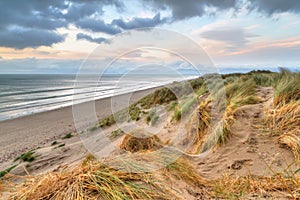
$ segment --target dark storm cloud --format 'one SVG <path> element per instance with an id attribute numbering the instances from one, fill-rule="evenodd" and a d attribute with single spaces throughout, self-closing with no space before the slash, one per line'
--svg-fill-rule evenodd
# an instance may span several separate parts
<path id="1" fill-rule="evenodd" d="M 113 35 L 114 34 L 120 33 L 121 31 L 118 27 L 114 26 L 115 25 L 105 23 L 103 20 L 99 20 L 87 18 L 83 19 L 82 19 L 76 23 L 76 27 L 77 26 L 80 28 L 90 30 L 96 32 L 100 32 L 109 34 Z"/>
<path id="2" fill-rule="evenodd" d="M 154 27 L 160 24 L 166 23 L 167 19 L 165 18 L 161 19 L 160 14 L 161 13 L 157 13 L 153 18 L 141 18 L 135 17 L 128 21 L 124 21 L 123 19 L 116 19 L 111 22 L 113 23 L 106 23 L 102 20 L 98 19 L 85 18 L 78 21 L 75 25 L 80 28 L 88 30 L 95 32 L 99 32 L 106 33 L 112 35 L 123 32 L 121 31 L 124 30 L 128 30 L 132 29 L 150 27 Z"/>
<path id="3" fill-rule="evenodd" d="M 0 1 L 0 25 L 1 29 L 5 28 L 12 25 L 17 26 L 34 27 L 44 29 L 52 29 L 67 25 L 63 21 L 61 13 L 57 11 L 66 8 L 66 5 L 61 1 L 53 0 L 50 5 L 48 1 L 40 1 L 36 0 L 26 1 L 20 1 L 13 0 L 9 1 Z"/>
<path id="4" fill-rule="evenodd" d="M 51 8 L 50 6 L 49 1 L 40 1 L 36 0 L 28 1 L 20 1 L 13 0 L 9 1 L 0 1 L 0 46 L 10 47 L 19 49 L 28 47 L 49 46 L 55 43 L 61 42 L 64 40 L 64 36 L 58 35 L 55 31 L 56 28 L 67 26 L 67 23 L 61 18 L 59 14 L 55 8 L 64 9 L 66 5 L 61 1 L 55 0 L 51 1 Z"/>
<path id="5" fill-rule="evenodd" d="M 100 7 L 94 2 L 90 2 L 92 3 L 80 3 L 72 4 L 67 8 L 68 12 L 63 16 L 70 22 L 73 22 L 79 20 L 84 17 L 89 16 L 95 13 L 102 14 L 103 12 L 102 7 Z"/>
<path id="6" fill-rule="evenodd" d="M 23 26 L 24 20 L 32 23 L 26 25 L 36 26 L 35 21 L 37 19 L 46 21 L 65 22 L 67 23 L 60 23 L 59 27 L 66 26 L 69 22 L 73 22 L 85 17 L 90 16 L 94 14 L 103 14 L 103 6 L 108 5 L 113 5 L 117 7 L 121 7 L 124 5 L 118 0 L 92 0 L 88 1 L 70 0 L 66 1 L 60 0 L 29 0 L 25 1 L 13 0 L 7 1 L 0 1 L 0 26 L 11 25 L 11 24 Z M 38 23 L 41 24 L 41 28 L 46 27 L 43 23 Z M 52 26 L 49 27 L 51 30 Z"/>
<path id="7" fill-rule="evenodd" d="M 16 48 L 36 47 L 44 45 L 49 46 L 55 43 L 61 42 L 64 40 L 64 36 L 57 34 L 56 29 L 64 27 L 67 28 L 70 23 L 76 23 L 85 18 L 95 14 L 101 15 L 103 12 L 103 6 L 108 5 L 113 5 L 120 10 L 122 9 L 123 5 L 119 0 L 92 0 L 87 3 L 79 0 L 64 1 L 60 0 L 30 0 L 26 1 L 10 0 L 8 1 L 0 1 L 0 46 Z M 113 28 L 105 26 L 104 31 L 110 33 Z M 98 27 L 98 31 L 102 31 Z"/>
<path id="8" fill-rule="evenodd" d="M 144 4 L 150 4 L 156 8 L 157 9 L 164 9 L 168 8 L 171 10 L 173 19 L 174 21 L 179 20 L 185 19 L 197 16 L 201 16 L 205 14 L 205 7 L 209 6 L 217 8 L 218 10 L 222 10 L 231 8 L 235 7 L 237 0 L 203 0 L 199 1 L 191 0 L 171 0 L 173 1 L 167 0 L 156 0 L 148 1 L 144 0 Z"/>
<path id="9" fill-rule="evenodd" d="M 298 0 L 249 0 L 251 3 L 249 7 L 251 9 L 266 13 L 266 14 L 270 15 L 276 13 L 288 12 L 299 13 L 300 9 L 300 1 Z"/>
<path id="10" fill-rule="evenodd" d="M 86 40 L 91 42 L 100 43 L 98 44 L 103 43 L 110 43 L 108 42 L 110 41 L 105 38 L 100 37 L 96 38 L 94 38 L 91 36 L 86 34 L 80 33 L 76 35 L 77 40 Z"/>
<path id="11" fill-rule="evenodd" d="M 0 34 L 0 42 L 1 46 L 10 47 L 18 49 L 22 49 L 27 47 L 31 47 L 33 48 L 41 46 L 50 46 L 55 43 L 58 43 L 64 41 L 65 36 L 64 35 L 60 35 L 54 32 L 46 30 L 42 30 L 38 29 L 37 30 L 31 29 L 26 30 L 22 29 L 13 29 L 11 30 L 1 31 Z"/>
<path id="12" fill-rule="evenodd" d="M 113 20 L 112 24 L 116 25 L 126 30 L 138 28 L 153 27 L 158 26 L 156 25 L 162 24 L 166 22 L 166 19 L 161 19 L 160 14 L 161 13 L 157 13 L 153 18 L 140 18 L 136 17 L 127 22 L 123 21 L 125 20 L 119 19 Z"/>
<path id="13" fill-rule="evenodd" d="M 76 21 L 94 14 L 101 15 L 104 13 L 103 8 L 106 5 L 112 5 L 120 11 L 122 11 L 124 6 L 123 2 L 122 2 L 118 0 L 91 0 L 87 1 L 77 0 L 72 0 L 68 1 L 67 13 L 63 15 L 69 22 L 76 22 Z"/>
<path id="14" fill-rule="evenodd" d="M 106 5 L 113 5 L 121 9 L 123 5 L 119 0 L 93 0 L 87 1 L 71 0 L 67 1 L 59 0 L 29 0 L 25 1 L 12 0 L 8 1 L 0 1 L 0 27 L 4 27 L 8 25 L 31 26 L 44 29 L 46 28 L 51 29 L 61 27 L 65 27 L 71 22 L 75 22 L 83 18 L 96 14 L 100 15 L 103 14 L 103 7 Z"/>
<path id="15" fill-rule="evenodd" d="M 205 7 L 212 7 L 216 8 L 216 12 L 224 10 L 227 10 L 231 8 L 238 10 L 239 5 L 249 3 L 248 8 L 252 11 L 257 11 L 269 15 L 276 13 L 291 12 L 296 13 L 300 12 L 300 0 L 197 0 L 199 1 L 191 0 L 171 0 L 173 1 L 167 0 L 155 0 L 147 1 L 149 0 L 144 0 L 144 5 L 150 5 L 157 10 L 167 9 L 167 8 L 171 10 L 173 21 L 186 19 L 197 16 L 202 16 L 206 14 Z"/>
<path id="16" fill-rule="evenodd" d="M 276 13 L 287 12 L 300 13 L 300 0 L 204 0 L 147 0 L 143 0 L 144 8 L 159 13 L 151 18 L 142 18 L 137 16 L 126 22 L 122 17 L 122 12 L 126 12 L 126 9 L 133 5 L 131 1 L 114 0 L 91 0 L 87 1 L 77 0 L 28 0 L 24 1 L 16 0 L 4 0 L 0 2 L 0 32 L 1 30 L 0 46 L 16 48 L 35 47 L 39 45 L 51 45 L 58 42 L 62 42 L 64 37 L 57 34 L 56 30 L 59 28 L 68 28 L 71 23 L 82 29 L 114 35 L 123 31 L 136 28 L 153 27 L 166 23 L 187 19 L 193 17 L 206 15 L 206 7 L 211 7 L 215 8 L 215 12 L 231 9 L 237 9 L 241 3 L 249 3 L 249 11 L 257 11 L 269 15 Z M 111 6 L 115 8 L 120 15 L 110 19 L 112 23 L 106 21 L 102 17 L 106 6 Z M 161 11 L 168 9 L 173 14 L 167 19 L 160 16 Z M 24 30 L 19 33 L 14 32 L 15 29 Z M 43 33 L 45 37 L 41 37 L 38 33 Z M 49 41 L 44 40 L 49 39 Z"/>

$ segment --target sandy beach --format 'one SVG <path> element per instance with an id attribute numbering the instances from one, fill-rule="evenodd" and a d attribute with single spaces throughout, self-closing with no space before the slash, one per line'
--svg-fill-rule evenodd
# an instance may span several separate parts
<path id="1" fill-rule="evenodd" d="M 158 88 L 117 96 L 117 101 L 113 98 L 107 98 L 96 101 L 95 106 L 98 119 L 104 118 L 101 128 L 88 124 L 87 137 L 83 138 L 76 134 L 72 107 L 68 107 L 7 121 L 1 122 L 1 139 L 0 188 L 0 199 L 53 199 L 102 199 L 102 195 L 111 194 L 113 200 L 121 194 L 119 199 L 155 199 L 171 192 L 162 199 L 169 200 L 171 194 L 178 199 L 232 199 L 231 193 L 239 199 L 299 199 L 299 152 L 291 145 L 298 145 L 298 121 L 300 114 L 300 101 L 292 102 L 275 109 L 274 104 L 279 102 L 275 92 L 276 87 L 254 81 L 258 78 L 276 78 L 279 74 L 258 72 L 241 75 L 230 75 L 224 79 L 231 82 L 225 86 L 228 96 L 228 104 L 221 119 L 212 110 L 213 103 L 212 94 L 202 89 L 206 87 L 200 80 L 192 83 L 198 93 L 197 99 L 185 94 L 183 101 L 175 100 L 171 89 L 165 88 L 156 91 L 151 98 L 132 104 Z M 111 104 L 116 105 L 121 102 L 124 107 L 129 106 L 131 120 L 125 120 L 120 123 L 105 117 L 112 113 Z M 280 84 L 289 80 L 291 85 L 300 80 L 298 73 L 281 72 L 288 74 L 279 79 Z M 83 120 L 91 118 L 80 111 L 92 113 L 86 106 L 88 102 L 80 106 L 79 117 L 83 116 Z M 292 116 L 285 119 L 283 125 L 288 124 L 290 134 L 282 134 L 286 126 L 280 126 L 285 115 Z M 212 123 L 211 119 L 227 123 L 220 127 Z M 152 189 L 136 188 L 134 184 L 139 184 L 145 180 L 142 184 Z M 184 85 L 177 85 L 177 90 L 184 88 Z M 130 193 L 123 194 L 124 188 Z M 131 191 L 136 192 L 132 198 Z M 273 131 L 280 132 L 275 135 Z M 286 101 L 292 96 L 287 96 Z"/>
<path id="2" fill-rule="evenodd" d="M 75 128 L 73 118 L 72 110 L 72 106 L 68 106 L 70 107 L 66 107 L 54 110 L 35 114 L 14 119 L 0 122 L 0 134 L 1 138 L 0 143 L 0 164 L 4 162 L 14 158 L 22 153 L 34 148 L 41 146 L 54 140 L 61 137 L 61 136 L 71 132 L 75 132 Z M 95 104 L 98 120 L 111 114 L 111 97 L 95 101 Z M 145 90 L 136 92 L 131 96 L 131 102 L 134 102 L 156 90 L 155 88 Z"/>

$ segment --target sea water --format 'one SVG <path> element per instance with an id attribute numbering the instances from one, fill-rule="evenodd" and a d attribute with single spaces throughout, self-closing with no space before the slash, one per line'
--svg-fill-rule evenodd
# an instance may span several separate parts
<path id="1" fill-rule="evenodd" d="M 32 75 L 24 74 L 11 75 L 4 74 L 0 74 L 0 121 L 6 120 L 36 113 L 55 109 L 72 105 L 73 103 L 74 91 L 85 95 L 79 95 L 83 98 L 80 102 L 91 100 L 91 98 L 95 99 L 99 99 L 119 94 L 161 86 L 176 81 L 181 81 L 185 79 L 190 79 L 196 76 L 186 76 L 181 78 L 166 75 L 162 76 L 158 75 L 134 75 L 125 77 L 120 75 L 112 75 L 110 74 L 104 75 L 97 79 L 93 76 L 86 75 L 86 78 L 82 79 L 80 84 L 77 83 L 76 75 L 56 75 L 36 74 Z M 74 90 L 75 85 L 80 85 L 79 89 Z"/>

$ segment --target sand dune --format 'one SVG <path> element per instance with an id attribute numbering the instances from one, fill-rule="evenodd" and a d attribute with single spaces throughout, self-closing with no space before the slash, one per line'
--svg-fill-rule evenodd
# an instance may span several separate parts
<path id="1" fill-rule="evenodd" d="M 33 175 L 19 190 L 12 192 L 4 189 L 3 198 L 20 199 L 46 198 L 47 195 L 57 199 L 78 199 L 85 198 L 92 199 L 103 198 L 103 194 L 109 199 L 137 199 L 141 198 L 152 199 L 209 199 L 282 199 L 299 198 L 300 177 L 298 173 L 299 169 L 299 160 L 297 160 L 297 145 L 299 141 L 294 140 L 284 143 L 278 139 L 284 136 L 284 128 L 280 134 L 273 131 L 280 129 L 269 119 L 276 120 L 277 112 L 282 106 L 275 106 L 276 100 L 283 97 L 278 95 L 278 84 L 271 86 L 256 80 L 259 75 L 261 79 L 272 78 L 277 79 L 278 74 L 268 74 L 251 73 L 243 75 L 229 75 L 224 79 L 228 81 L 225 86 L 227 97 L 227 103 L 223 117 L 219 118 L 220 113 L 211 113 L 212 108 L 218 100 L 211 98 L 211 94 L 205 90 L 201 81 L 191 82 L 197 94 L 196 98 L 190 95 L 186 96 L 181 102 L 176 102 L 173 97 L 166 89 L 160 89 L 133 104 L 129 109 L 134 120 L 125 120 L 120 124 L 116 124 L 109 115 L 109 110 L 107 106 L 109 99 L 98 101 L 99 107 L 107 110 L 99 124 L 86 132 L 93 136 L 89 142 L 83 144 L 78 135 L 66 135 L 69 131 L 56 134 L 46 142 L 40 138 L 44 143 L 41 148 L 33 150 L 34 159 L 29 162 L 30 154 L 26 162 L 9 160 L 1 164 L 7 167 L 19 163 L 10 173 L 17 175 Z M 293 125 L 297 124 L 300 116 L 298 110 L 291 110 L 285 109 L 285 114 L 291 117 L 280 116 L 280 120 L 286 120 L 284 124 L 290 124 L 288 137 L 293 134 L 296 139 L 298 128 Z M 106 148 L 97 141 L 102 139 L 105 134 L 109 139 L 114 148 L 100 163 L 97 159 L 98 152 Z M 138 93 L 134 98 L 134 102 L 153 91 L 149 90 Z M 38 116 L 50 117 L 55 114 L 44 113 L 30 117 L 24 121 L 33 120 Z M 288 94 L 285 101 L 291 101 L 283 105 L 295 104 L 299 99 L 292 100 Z M 219 123 L 213 124 L 214 118 L 224 122 L 222 127 L 218 127 Z M 22 141 L 22 135 L 14 144 L 27 145 Z M 188 105 L 188 109 L 185 113 L 181 108 Z M 292 77 L 297 75 L 290 74 L 288 78 L 293 81 Z M 136 184 L 141 184 L 141 188 L 135 188 Z M 158 106 L 152 102 L 162 102 Z M 17 124 L 24 119 L 16 119 Z M 65 180 L 59 184 L 56 184 L 59 180 Z M 2 122 L 7 125 L 13 122 Z M 3 151 L 10 146 L 4 146 Z M 55 119 L 51 125 L 55 126 Z M 140 129 L 131 129 L 136 126 Z M 211 125 L 217 126 L 215 130 Z M 6 179 L 10 181 L 9 174 Z M 35 138 L 33 133 L 30 137 Z M 63 111 L 52 111 L 58 113 Z"/>

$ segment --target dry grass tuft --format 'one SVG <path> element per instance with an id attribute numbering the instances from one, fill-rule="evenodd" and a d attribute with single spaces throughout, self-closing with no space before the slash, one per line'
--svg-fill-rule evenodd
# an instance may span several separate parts
<path id="1" fill-rule="evenodd" d="M 234 82 L 227 85 L 225 87 L 226 96 L 227 100 L 227 106 L 230 106 L 233 110 L 244 105 L 254 104 L 258 102 L 259 100 L 257 96 L 256 97 L 256 92 L 255 90 L 257 86 L 252 78 L 250 78 L 245 81 L 244 82 L 243 77 L 241 78 L 234 81 Z"/>
<path id="2" fill-rule="evenodd" d="M 113 169 L 101 163 L 93 161 L 89 161 L 82 165 L 80 165 L 71 170 L 57 173 L 52 172 L 42 175 L 26 178 L 25 183 L 18 186 L 16 190 L 9 199 L 14 200 L 50 199 L 53 200 L 70 200 L 77 199 L 81 200 L 86 199 L 115 199 L 119 200 L 130 199 L 168 199 L 168 191 L 164 189 L 162 185 L 157 182 L 153 181 L 149 175 L 142 173 L 127 173 Z"/>
<path id="3" fill-rule="evenodd" d="M 183 144 L 189 146 L 189 149 L 186 151 L 191 154 L 198 154 L 203 143 L 208 130 L 210 127 L 210 119 L 211 121 L 209 105 L 210 101 L 206 100 L 201 102 L 195 111 L 193 115 L 187 124 L 186 123 L 187 134 L 186 138 L 183 140 Z"/>
<path id="4" fill-rule="evenodd" d="M 216 198 L 229 199 L 233 199 L 262 198 L 270 198 L 274 199 L 279 198 L 287 198 L 287 197 L 296 199 L 300 197 L 300 176 L 289 177 L 285 177 L 281 174 L 275 175 L 271 177 L 258 176 L 250 175 L 242 177 L 233 177 L 227 174 L 225 174 L 220 178 L 216 180 L 212 181 L 213 187 L 211 191 L 211 196 Z"/>
<path id="5" fill-rule="evenodd" d="M 189 164 L 187 160 L 183 158 L 179 158 L 177 161 L 167 166 L 164 170 L 166 172 L 170 175 L 174 176 L 177 179 L 182 180 L 188 184 L 192 186 L 199 187 L 209 187 L 209 183 L 198 174 L 196 170 Z"/>
<path id="6" fill-rule="evenodd" d="M 291 149 L 294 155 L 296 161 L 300 161 L 300 137 L 293 133 L 285 133 L 278 137 L 278 141 L 281 145 L 286 146 Z"/>
<path id="7" fill-rule="evenodd" d="M 285 69 L 281 69 L 280 73 L 275 78 L 275 84 L 274 89 L 275 87 L 274 105 L 277 106 L 281 106 L 287 104 L 291 102 L 300 100 L 300 73 L 293 73 Z"/>
<path id="8" fill-rule="evenodd" d="M 272 135 L 280 135 L 288 132 L 292 132 L 296 133 L 296 131 L 300 125 L 300 101 L 296 101 L 298 102 L 292 102 L 288 104 L 282 106 L 278 106 L 274 109 L 270 111 L 266 117 L 266 121 L 271 131 Z"/>
<path id="9" fill-rule="evenodd" d="M 193 94 L 194 95 L 189 95 L 184 97 L 177 105 L 174 109 L 174 113 L 172 119 L 172 120 L 179 121 L 189 114 L 191 112 L 191 108 L 196 105 L 197 101 L 197 96 Z"/>
<path id="10" fill-rule="evenodd" d="M 210 133 L 205 136 L 205 141 L 202 146 L 201 148 L 201 152 L 205 152 L 213 147 L 214 145 L 219 144 L 223 144 L 227 142 L 227 141 L 230 137 L 231 131 L 231 127 L 234 121 L 234 114 L 232 109 L 230 108 L 232 107 L 227 107 L 225 112 L 221 119 L 220 120 L 210 131 Z"/>
<path id="11" fill-rule="evenodd" d="M 120 146 L 120 148 L 133 153 L 135 152 L 144 151 L 149 151 L 147 150 L 153 151 L 159 149 L 163 146 L 161 140 L 155 135 L 151 135 L 144 132 L 146 131 L 141 130 L 137 130 L 133 133 L 129 134 L 128 133 L 125 137 L 122 142 Z"/>
<path id="12" fill-rule="evenodd" d="M 210 118 L 215 121 L 217 120 L 217 123 L 210 129 L 209 134 L 207 134 L 204 142 L 201 148 L 201 152 L 205 152 L 211 148 L 216 144 L 224 144 L 230 138 L 231 132 L 231 127 L 234 122 L 234 117 L 236 112 L 240 107 L 245 105 L 258 103 L 259 99 L 256 95 L 256 91 L 255 90 L 257 86 L 252 78 L 248 76 L 243 76 L 239 77 L 229 77 L 226 85 L 225 90 L 227 105 L 224 107 L 225 111 L 221 117 L 216 113 L 211 114 L 216 116 Z M 217 92 L 212 98 L 215 99 L 217 105 L 221 104 L 220 98 Z"/>
<path id="13" fill-rule="evenodd" d="M 236 112 L 238 108 L 245 105 L 258 103 L 259 99 L 256 94 L 256 88 L 257 86 L 253 78 L 254 77 L 244 75 L 244 76 L 227 77 L 225 81 L 225 89 L 226 101 L 227 105 L 224 105 L 223 98 L 222 93 L 223 95 L 222 87 L 216 87 L 218 91 L 214 94 L 212 94 L 204 99 L 200 100 L 200 104 L 187 125 L 188 133 L 189 131 L 188 138 L 184 140 L 184 143 L 191 144 L 191 138 L 194 139 L 190 148 L 189 153 L 195 153 L 204 152 L 208 150 L 217 144 L 224 144 L 230 138 L 231 132 L 231 127 L 234 122 L 234 117 Z M 213 106 L 215 108 L 211 114 Z M 220 113 L 223 113 L 221 117 Z"/>
<path id="14" fill-rule="evenodd" d="M 274 86 L 275 90 L 273 106 L 272 110 L 268 112 L 265 118 L 266 123 L 270 131 L 272 136 L 278 136 L 278 142 L 282 145 L 287 147 L 292 150 L 295 157 L 296 161 L 300 161 L 300 134 L 299 130 L 300 124 L 300 73 L 292 73 L 287 70 L 281 69 L 281 72 L 275 77 L 275 81 Z"/>

